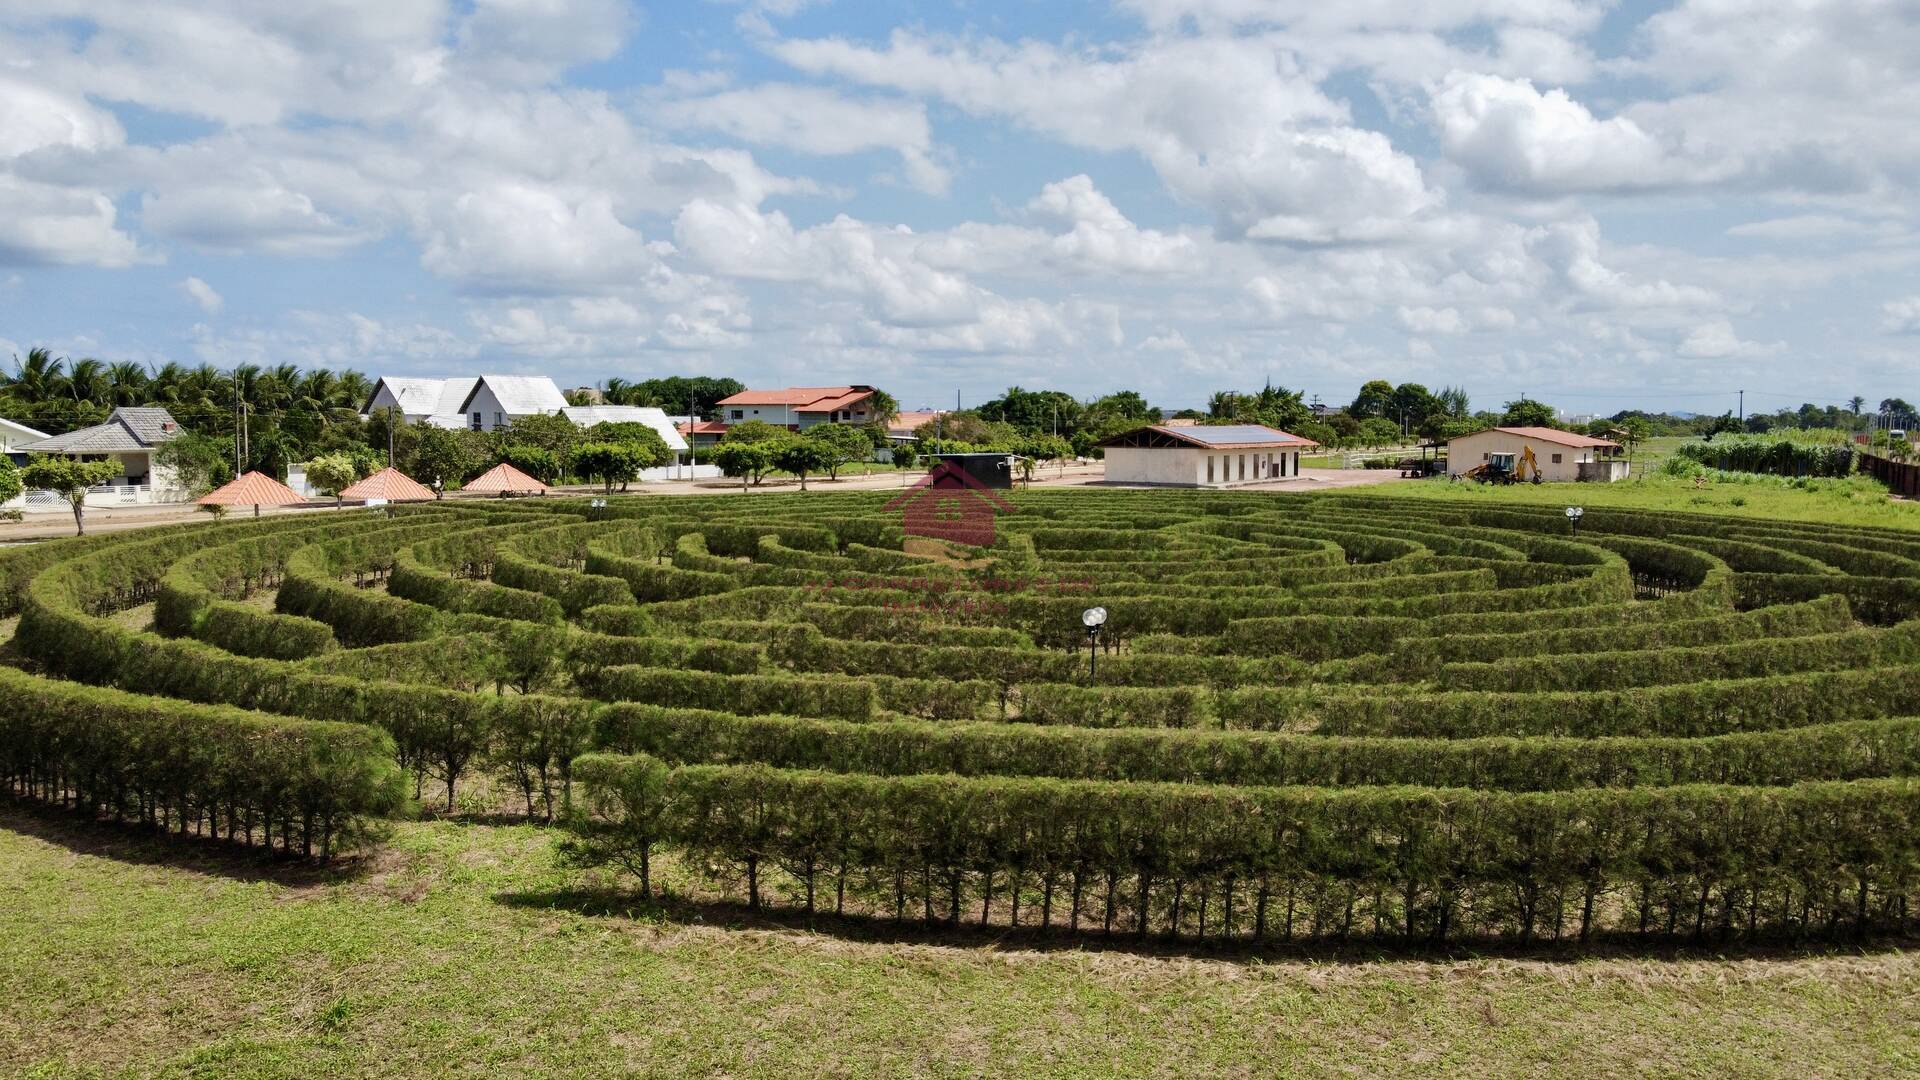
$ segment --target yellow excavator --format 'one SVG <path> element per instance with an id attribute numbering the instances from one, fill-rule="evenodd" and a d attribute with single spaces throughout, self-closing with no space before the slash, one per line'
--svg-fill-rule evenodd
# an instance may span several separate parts
<path id="1" fill-rule="evenodd" d="M 1536 456 L 1530 446 L 1524 446 L 1518 455 L 1497 453 L 1490 455 L 1487 461 L 1466 471 L 1463 475 L 1477 481 L 1498 484 L 1509 484 L 1526 481 L 1541 483 L 1544 479 Z"/>

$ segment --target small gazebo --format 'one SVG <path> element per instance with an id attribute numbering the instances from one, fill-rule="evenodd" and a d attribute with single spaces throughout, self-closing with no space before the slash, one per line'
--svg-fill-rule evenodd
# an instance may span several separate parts
<path id="1" fill-rule="evenodd" d="M 302 505 L 308 502 L 306 498 L 275 478 L 257 471 L 249 471 L 229 483 L 209 492 L 195 501 L 198 505 L 241 506 L 252 504 L 255 518 L 259 516 L 260 506 Z"/>
<path id="2" fill-rule="evenodd" d="M 463 486 L 462 490 L 467 493 L 478 494 L 494 494 L 502 496 L 519 495 L 544 495 L 550 490 L 547 485 L 507 463 L 503 462 Z"/>
<path id="3" fill-rule="evenodd" d="M 385 503 L 431 500 L 435 498 L 434 492 L 390 465 L 341 490 L 338 497 L 344 500 L 379 500 Z"/>

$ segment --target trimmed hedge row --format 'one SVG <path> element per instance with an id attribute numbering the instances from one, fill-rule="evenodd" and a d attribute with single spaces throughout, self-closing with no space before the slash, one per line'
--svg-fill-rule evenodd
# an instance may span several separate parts
<path id="1" fill-rule="evenodd" d="M 383 731 L 361 725 L 310 721 L 35 678 L 10 668 L 0 668 L 0 772 L 13 792 L 114 820 L 135 820 L 166 829 L 326 858 L 369 837 L 375 821 L 400 811 L 406 800 L 393 742 Z"/>
<path id="2" fill-rule="evenodd" d="M 652 853 L 663 847 L 719 868 L 752 908 L 762 906 L 778 873 L 810 911 L 830 885 L 839 911 L 850 892 L 862 907 L 935 921 L 1018 922 L 1024 896 L 1029 923 L 1096 921 L 1106 929 L 1232 938 L 1375 935 L 1447 941 L 1468 936 L 1586 937 L 1604 931 L 1725 936 L 1807 928 L 1829 919 L 1855 930 L 1904 925 L 1920 869 L 1920 784 L 1903 778 L 1765 788 L 1692 786 L 1514 794 L 1456 789 L 1231 787 L 995 777 L 849 775 L 748 766 L 670 766 L 651 757 L 592 755 L 577 763 L 586 791 L 582 811 L 569 819 L 578 859 L 633 868 L 646 888 Z"/>

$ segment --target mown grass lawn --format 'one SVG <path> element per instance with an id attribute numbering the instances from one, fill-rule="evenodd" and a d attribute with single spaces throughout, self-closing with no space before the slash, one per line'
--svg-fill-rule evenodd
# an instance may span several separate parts
<path id="1" fill-rule="evenodd" d="M 442 822 L 401 824 L 379 857 L 353 875 L 301 870 L 2 805 L 0 821 L 0 1075 L 731 1075 L 1547 1075 L 1846 1076 L 1911 1074 L 1920 1069 L 1920 962 L 1904 952 L 1744 958 L 1434 959 L 1220 957 L 1069 947 L 1047 950 L 988 936 L 886 940 L 884 930 L 725 925 L 621 910 L 571 900 L 577 880 L 552 862 L 550 833 L 535 828 Z"/>
<path id="2" fill-rule="evenodd" d="M 1730 516 L 1912 529 L 1920 530 L 1920 502 L 1891 499 L 1883 486 L 1863 476 L 1809 480 L 1798 486 L 1788 479 L 1754 475 L 1722 474 L 1701 487 L 1688 478 L 1651 473 L 1613 484 L 1571 483 L 1518 484 L 1499 486 L 1439 478 L 1377 485 L 1364 490 L 1369 495 L 1495 503 L 1678 510 Z"/>

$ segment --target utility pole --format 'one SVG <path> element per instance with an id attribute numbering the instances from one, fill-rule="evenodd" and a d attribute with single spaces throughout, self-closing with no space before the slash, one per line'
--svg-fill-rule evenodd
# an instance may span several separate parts
<path id="1" fill-rule="evenodd" d="M 236 372 L 233 380 L 234 386 L 234 400 L 236 429 L 234 435 L 236 477 L 242 472 L 242 452 L 241 445 L 242 415 L 240 383 Z"/>
<path id="2" fill-rule="evenodd" d="M 394 442 L 393 431 L 394 407 L 390 405 L 386 411 L 386 419 L 388 450 L 388 468 L 394 467 Z"/>
<path id="3" fill-rule="evenodd" d="M 1744 425 L 1744 388 L 1739 391 L 1739 419 Z"/>

